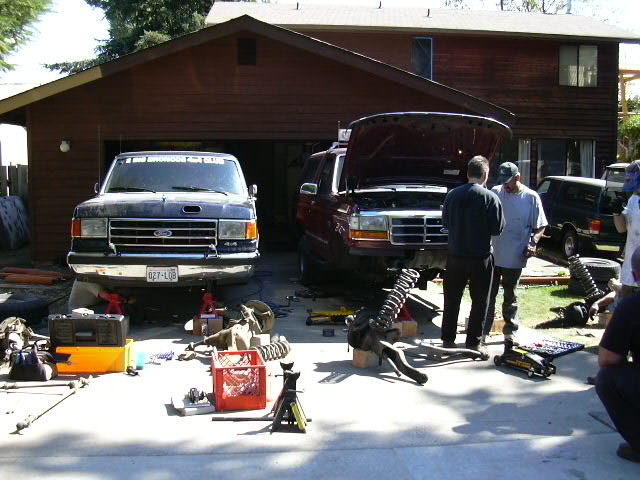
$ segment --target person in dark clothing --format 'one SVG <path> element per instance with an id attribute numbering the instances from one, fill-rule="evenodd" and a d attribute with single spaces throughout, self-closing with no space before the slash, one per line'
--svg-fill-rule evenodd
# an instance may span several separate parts
<path id="1" fill-rule="evenodd" d="M 483 324 L 486 317 L 494 264 L 491 248 L 491 237 L 501 233 L 505 225 L 502 208 L 497 195 L 485 187 L 489 171 L 489 164 L 487 159 L 481 156 L 475 156 L 469 161 L 467 175 L 469 182 L 450 191 L 444 200 L 442 222 L 449 233 L 447 262 L 444 277 L 444 308 L 441 331 L 441 337 L 444 348 L 456 348 L 456 334 L 461 298 L 468 282 L 472 304 L 468 323 L 465 347 L 486 353 L 486 348 L 481 341 Z"/>
<path id="2" fill-rule="evenodd" d="M 596 380 L 596 391 L 618 431 L 626 442 L 619 445 L 617 455 L 627 460 L 640 463 L 640 315 L 640 292 L 621 299 L 615 309 L 612 317 L 606 328 L 599 345 L 598 362 L 600 368 Z M 632 276 L 636 284 L 640 284 L 640 246 L 631 255 Z M 627 361 L 630 353 L 632 361 Z"/>

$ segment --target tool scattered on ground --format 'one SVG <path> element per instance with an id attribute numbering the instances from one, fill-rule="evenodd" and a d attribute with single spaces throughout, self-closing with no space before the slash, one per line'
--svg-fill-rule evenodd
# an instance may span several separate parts
<path id="1" fill-rule="evenodd" d="M 33 388 L 54 387 L 67 386 L 72 389 L 78 387 L 82 383 L 88 381 L 83 378 L 79 380 L 75 380 L 67 382 L 54 381 L 40 382 L 28 382 L 12 383 L 6 382 L 0 385 L 0 390 L 7 390 L 27 388 Z"/>
<path id="2" fill-rule="evenodd" d="M 556 367 L 552 364 L 550 360 L 519 346 L 515 346 L 512 341 L 505 341 L 505 349 L 503 354 L 494 356 L 494 362 L 497 367 L 503 365 L 526 372 L 529 378 L 537 374 L 546 378 L 556 373 Z"/>
<path id="3" fill-rule="evenodd" d="M 193 387 L 186 394 L 180 395 L 174 395 L 172 398 L 172 405 L 182 416 L 187 416 L 211 413 L 216 411 L 211 399 L 211 395 L 197 388 Z"/>
<path id="4" fill-rule="evenodd" d="M 345 325 L 346 317 L 355 315 L 355 311 L 348 309 L 345 307 L 340 307 L 340 309 L 333 311 L 312 311 L 311 309 L 307 310 L 308 316 L 306 320 L 306 325 L 318 325 L 322 324 Z"/>
<path id="5" fill-rule="evenodd" d="M 560 356 L 564 355 L 584 349 L 585 345 L 580 343 L 551 338 L 543 338 L 524 344 L 520 344 L 519 348 L 535 353 L 551 360 Z"/>
<path id="6" fill-rule="evenodd" d="M 61 399 L 57 400 L 54 404 L 48 407 L 39 413 L 34 415 L 28 415 L 23 421 L 16 423 L 16 432 L 19 432 L 27 428 L 44 415 L 65 400 L 74 394 L 80 389 L 88 385 L 93 377 L 90 376 L 86 378 L 80 378 L 70 383 L 74 386 L 68 385 L 72 388 L 68 393 L 64 394 Z"/>

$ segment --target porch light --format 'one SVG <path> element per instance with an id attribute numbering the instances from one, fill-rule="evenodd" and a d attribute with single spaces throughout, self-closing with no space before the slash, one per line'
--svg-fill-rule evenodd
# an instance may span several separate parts
<path id="1" fill-rule="evenodd" d="M 69 140 L 62 140 L 59 146 L 59 148 L 61 152 L 65 153 L 69 152 L 71 147 L 70 142 Z"/>

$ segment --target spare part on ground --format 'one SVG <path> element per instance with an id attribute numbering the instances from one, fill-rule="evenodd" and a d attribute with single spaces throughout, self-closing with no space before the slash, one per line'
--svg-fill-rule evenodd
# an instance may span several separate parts
<path id="1" fill-rule="evenodd" d="M 285 358 L 289 354 L 291 350 L 290 344 L 286 341 L 277 341 L 264 345 L 251 347 L 251 349 L 256 350 L 260 353 L 265 361 L 271 361 Z"/>
<path id="2" fill-rule="evenodd" d="M 20 351 L 29 345 L 32 340 L 50 340 L 46 336 L 35 334 L 31 328 L 27 326 L 27 322 L 23 318 L 15 317 L 8 317 L 0 322 L 0 362 L 8 360 L 12 352 Z"/>
<path id="3" fill-rule="evenodd" d="M 391 326 L 402 308 L 409 292 L 415 285 L 419 275 L 415 270 L 403 269 L 398 276 L 395 284 L 387 296 L 379 312 L 363 311 L 358 312 L 352 322 L 350 322 L 347 337 L 349 345 L 362 350 L 374 352 L 379 358 L 380 364 L 386 360 L 399 377 L 402 373 L 420 384 L 424 384 L 428 379 L 427 375 L 410 366 L 406 360 L 403 352 L 392 345 L 400 338 L 400 330 Z"/>
<path id="4" fill-rule="evenodd" d="M 621 267 L 619 263 L 613 260 L 600 258 L 582 257 L 576 255 L 569 258 L 569 269 L 570 273 L 569 290 L 588 299 L 593 296 L 600 293 L 599 291 L 606 293 L 609 289 L 607 285 L 609 280 L 613 278 L 617 279 L 620 277 Z"/>
<path id="5" fill-rule="evenodd" d="M 425 355 L 428 360 L 447 362 L 466 358 L 474 360 L 480 360 L 485 361 L 489 359 L 489 354 L 475 350 L 464 348 L 447 348 L 439 347 L 423 340 L 416 340 L 415 344 L 425 349 Z"/>
<path id="6" fill-rule="evenodd" d="M 266 304 L 255 300 L 240 306 L 241 319 L 233 320 L 229 320 L 229 327 L 222 330 L 210 336 L 205 337 L 202 341 L 191 343 L 186 350 L 193 350 L 197 347 L 203 345 L 212 346 L 222 350 L 230 349 L 235 350 L 249 350 L 251 346 L 250 341 L 252 337 L 263 333 L 263 325 L 270 332 L 275 324 L 275 317 L 272 311 Z"/>
<path id="7" fill-rule="evenodd" d="M 90 376 L 86 378 L 80 378 L 72 382 L 73 386 L 70 385 L 71 390 L 67 393 L 63 395 L 61 399 L 56 402 L 39 413 L 27 416 L 24 420 L 16 424 L 16 431 L 19 432 L 27 428 L 44 415 L 65 400 L 74 394 L 80 389 L 88 385 L 93 377 Z"/>
<path id="8" fill-rule="evenodd" d="M 552 364 L 550 360 L 530 351 L 524 349 L 520 347 L 515 347 L 513 341 L 505 341 L 505 349 L 503 354 L 494 356 L 494 362 L 496 366 L 506 365 L 506 366 L 526 372 L 528 377 L 532 377 L 536 374 L 546 378 L 556 373 L 556 367 Z"/>

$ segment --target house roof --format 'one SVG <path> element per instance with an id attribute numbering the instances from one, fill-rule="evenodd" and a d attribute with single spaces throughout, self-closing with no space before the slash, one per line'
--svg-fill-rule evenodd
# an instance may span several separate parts
<path id="1" fill-rule="evenodd" d="M 640 35 L 625 30 L 588 17 L 562 14 L 556 15 L 500 11 L 397 7 L 380 6 L 377 1 L 370 6 L 356 5 L 307 5 L 302 1 L 297 4 L 283 4 L 240 2 L 215 2 L 206 18 L 206 24 L 214 25 L 245 14 L 265 22 L 298 31 L 312 30 L 361 31 L 402 31 L 444 33 L 460 33 L 525 37 L 550 37 L 601 40 L 634 43 L 640 43 Z"/>
<path id="2" fill-rule="evenodd" d="M 25 125 L 26 119 L 25 106 L 71 89 L 97 80 L 158 58 L 219 38 L 238 32 L 251 32 L 310 52 L 315 54 L 425 93 L 484 116 L 492 117 L 506 123 L 513 123 L 514 114 L 498 106 L 465 93 L 357 53 L 304 35 L 296 32 L 272 25 L 245 15 L 158 45 L 122 57 L 7 98 L 0 101 L 0 122 Z"/>

